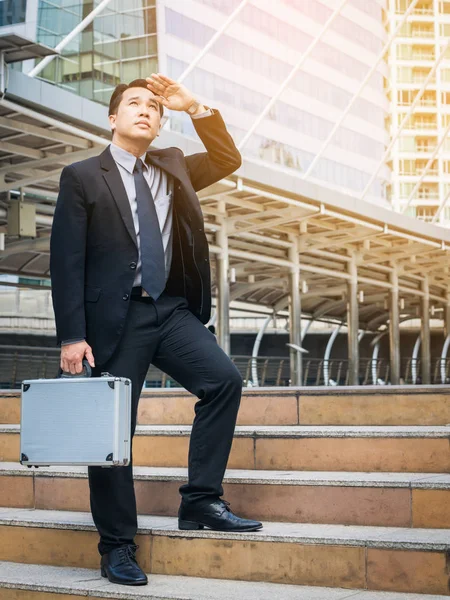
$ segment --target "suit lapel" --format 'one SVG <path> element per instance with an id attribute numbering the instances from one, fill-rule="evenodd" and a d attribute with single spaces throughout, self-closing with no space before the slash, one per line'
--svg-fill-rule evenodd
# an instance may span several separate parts
<path id="1" fill-rule="evenodd" d="M 181 166 L 178 160 L 167 155 L 167 151 L 163 149 L 153 149 L 147 152 L 147 160 L 152 164 L 162 169 L 177 180 L 183 189 L 183 202 L 179 207 L 174 204 L 174 208 L 178 213 L 185 214 L 190 219 L 194 214 L 201 221 L 201 213 L 197 198 L 191 187 L 191 183 L 188 174 Z M 125 226 L 136 247 L 137 247 L 137 241 L 131 209 L 127 194 L 119 171 L 108 147 L 100 154 L 100 160 L 104 178 L 116 203 Z M 193 194 L 195 198 L 191 198 L 191 190 Z"/>
<path id="2" fill-rule="evenodd" d="M 168 155 L 166 150 L 162 149 L 155 149 L 147 152 L 147 161 L 165 171 L 176 179 L 175 185 L 184 191 L 182 201 L 178 208 L 174 202 L 174 209 L 186 215 L 190 221 L 194 214 L 201 221 L 202 217 L 200 208 L 197 197 L 194 191 L 188 174 L 184 168 L 182 168 L 178 159 Z"/>
<path id="3" fill-rule="evenodd" d="M 179 161 L 177 159 L 167 155 L 165 150 L 161 150 L 152 150 L 147 152 L 147 161 L 151 163 L 151 164 L 160 168 L 170 175 L 184 184 L 190 182 L 186 172 L 180 165 Z"/>
<path id="4" fill-rule="evenodd" d="M 136 247 L 137 247 L 137 241 L 131 209 L 127 194 L 119 171 L 110 151 L 108 146 L 100 156 L 101 166 L 104 171 L 103 176 L 117 205 L 126 228 Z"/>

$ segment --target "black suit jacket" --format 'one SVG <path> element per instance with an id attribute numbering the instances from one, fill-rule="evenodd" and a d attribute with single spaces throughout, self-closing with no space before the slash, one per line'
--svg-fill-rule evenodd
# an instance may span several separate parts
<path id="1" fill-rule="evenodd" d="M 122 334 L 128 310 L 138 256 L 137 244 L 130 205 L 116 164 L 108 148 L 100 155 L 65 167 L 61 173 L 60 188 L 54 216 L 50 247 L 50 263 L 53 304 L 56 322 L 57 346 L 64 340 L 85 338 L 92 347 L 97 364 L 103 364 L 112 355 Z M 171 269 L 167 285 L 169 293 L 185 297 L 193 314 L 204 324 L 209 320 L 211 308 L 211 291 L 209 254 L 202 213 L 196 192 L 229 175 L 241 165 L 241 157 L 218 111 L 211 116 L 193 120 L 193 124 L 207 151 L 185 157 L 179 148 L 155 149 L 148 151 L 148 161 L 165 171 L 175 178 L 173 202 L 173 248 Z"/>

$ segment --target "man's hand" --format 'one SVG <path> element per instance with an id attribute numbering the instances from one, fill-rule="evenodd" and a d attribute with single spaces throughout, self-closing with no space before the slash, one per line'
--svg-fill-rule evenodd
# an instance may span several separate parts
<path id="1" fill-rule="evenodd" d="M 152 73 L 151 77 L 146 78 L 148 88 L 156 95 L 155 99 L 168 109 L 178 111 L 186 111 L 195 99 L 194 95 L 183 85 L 161 74 Z M 203 105 L 199 104 L 198 113 L 205 112 L 206 110 Z"/>
<path id="2" fill-rule="evenodd" d="M 65 372 L 69 372 L 73 375 L 79 374 L 83 371 L 82 360 L 86 357 L 91 367 L 95 367 L 95 362 L 91 347 L 85 341 L 65 345 L 61 347 L 61 359 L 60 363 L 61 369 Z"/>

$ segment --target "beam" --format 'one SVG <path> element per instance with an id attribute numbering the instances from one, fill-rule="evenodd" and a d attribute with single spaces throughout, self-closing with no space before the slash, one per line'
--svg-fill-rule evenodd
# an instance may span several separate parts
<path id="1" fill-rule="evenodd" d="M 300 211 L 293 211 L 292 208 L 279 208 L 262 210 L 260 205 L 257 212 L 252 212 L 244 214 L 230 215 L 228 223 L 231 227 L 240 222 L 255 222 L 255 220 L 265 217 L 286 217 L 290 216 L 295 218 L 298 212 L 298 216 L 305 216 L 305 209 L 301 209 L 301 213 Z M 311 212 L 311 208 L 307 213 Z"/>
<path id="2" fill-rule="evenodd" d="M 48 116 L 11 101 L 4 98 L 0 98 L 0 105 L 3 106 L 11 111 L 21 114 L 50 125 L 67 132 L 91 141 L 103 147 L 109 145 L 110 141 L 107 139 L 83 130 L 64 122 Z"/>
<path id="3" fill-rule="evenodd" d="M 291 216 L 283 217 L 265 222 L 256 223 L 256 224 L 246 227 L 235 229 L 233 233 L 235 235 L 239 235 L 239 233 L 245 233 L 254 232 L 263 229 L 272 229 L 281 225 L 291 223 L 293 222 L 298 223 L 307 220 L 311 215 L 297 216 L 291 214 Z"/>
<path id="4" fill-rule="evenodd" d="M 73 146 L 86 149 L 92 145 L 88 140 L 84 139 L 48 128 L 40 127 L 11 118 L 0 116 L 0 127 L 22 132 L 22 133 L 61 143 L 67 144 Z"/>
<path id="5" fill-rule="evenodd" d="M 0 139 L 1 150 L 15 155 L 24 156 L 35 159 L 43 158 L 45 155 L 44 151 L 38 149 L 30 148 L 11 143 Z"/>
<path id="6" fill-rule="evenodd" d="M 35 175 L 21 179 L 16 181 L 5 183 L 0 183 L 0 192 L 12 190 L 17 188 L 36 183 L 40 181 L 44 181 L 60 175 L 62 169 L 59 167 L 58 169 L 50 171 L 44 172 L 44 171 L 39 175 Z"/>
<path id="7" fill-rule="evenodd" d="M 0 177 L 5 174 L 12 173 L 19 174 L 23 172 L 26 172 L 31 169 L 37 169 L 46 166 L 58 164 L 66 165 L 76 161 L 82 160 L 91 156 L 95 155 L 96 152 L 99 152 L 103 149 L 98 147 L 72 152 L 68 152 L 58 155 L 52 155 L 52 156 L 36 160 L 25 161 L 20 163 L 12 164 L 0 168 Z"/>

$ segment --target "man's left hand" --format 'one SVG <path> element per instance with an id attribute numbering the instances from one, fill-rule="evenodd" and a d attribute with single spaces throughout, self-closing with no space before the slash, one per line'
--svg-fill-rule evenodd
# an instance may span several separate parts
<path id="1" fill-rule="evenodd" d="M 192 93 L 183 85 L 161 74 L 152 73 L 151 77 L 146 78 L 148 89 L 154 93 L 156 97 L 155 99 L 168 109 L 178 111 L 186 111 L 195 99 Z"/>

